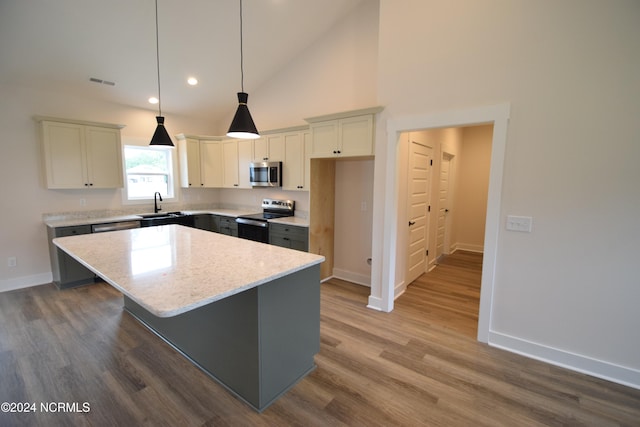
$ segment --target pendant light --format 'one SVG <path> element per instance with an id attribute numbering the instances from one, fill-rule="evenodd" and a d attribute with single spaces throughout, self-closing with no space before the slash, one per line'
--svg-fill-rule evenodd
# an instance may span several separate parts
<path id="1" fill-rule="evenodd" d="M 242 0 L 240 0 L 240 30 L 241 82 L 241 92 L 237 92 L 238 102 L 238 107 L 227 134 L 230 137 L 246 139 L 255 139 L 260 137 L 247 106 L 248 94 L 244 92 L 243 54 Z"/>
<path id="2" fill-rule="evenodd" d="M 157 121 L 157 127 L 151 140 L 150 145 L 174 146 L 174 145 L 164 125 L 164 117 L 162 116 L 161 105 L 160 82 L 159 48 L 158 25 L 158 2 L 155 0 L 155 14 L 156 36 L 156 46 L 157 68 L 158 96 L 159 115 L 155 117 Z"/>

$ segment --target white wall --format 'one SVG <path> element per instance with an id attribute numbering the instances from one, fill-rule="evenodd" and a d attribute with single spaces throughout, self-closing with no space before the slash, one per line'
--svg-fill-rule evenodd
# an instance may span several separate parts
<path id="1" fill-rule="evenodd" d="M 452 246 L 456 249 L 468 250 L 478 252 L 483 252 L 491 154 L 492 130 L 492 125 L 466 127 L 462 129 L 462 136 L 461 151 L 456 163 L 457 171 L 453 219 L 453 233 Z"/>
<path id="2" fill-rule="evenodd" d="M 640 157 L 640 97 L 640 56 L 637 51 L 640 40 L 640 4 L 635 1 L 540 1 L 460 0 L 447 2 L 423 0 L 381 1 L 380 17 L 379 60 L 379 103 L 386 106 L 384 118 L 391 119 L 492 105 L 507 102 L 511 104 L 500 211 L 503 219 L 509 214 L 533 216 L 533 233 L 499 231 L 489 342 L 524 353 L 640 387 L 640 340 L 636 339 L 640 315 L 636 306 L 640 296 L 640 271 L 637 246 L 640 241 L 640 193 L 637 188 L 640 177 L 637 161 Z M 386 197 L 383 184 L 377 185 L 374 197 Z M 376 140 L 386 144 L 384 134 Z"/>
<path id="3" fill-rule="evenodd" d="M 367 0 L 355 8 L 354 11 L 328 31 L 326 35 L 293 61 L 277 72 L 267 84 L 250 93 L 248 104 L 253 118 L 259 130 L 267 130 L 306 124 L 304 118 L 369 107 L 376 106 L 378 19 L 378 1 Z M 232 115 L 220 121 L 220 129 L 225 132 Z"/>
<path id="4" fill-rule="evenodd" d="M 373 159 L 359 159 L 355 160 L 341 160 L 336 162 L 335 182 L 336 186 L 335 197 L 334 254 L 334 263 L 333 276 L 363 285 L 370 286 L 371 282 L 371 269 L 367 261 L 371 256 L 371 243 L 373 193 L 374 163 Z"/>

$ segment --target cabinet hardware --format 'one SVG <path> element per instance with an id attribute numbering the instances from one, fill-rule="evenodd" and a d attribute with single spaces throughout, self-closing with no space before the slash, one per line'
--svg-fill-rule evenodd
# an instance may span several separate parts
<path id="1" fill-rule="evenodd" d="M 415 224 L 415 221 L 409 221 L 409 226 L 411 226 Z"/>

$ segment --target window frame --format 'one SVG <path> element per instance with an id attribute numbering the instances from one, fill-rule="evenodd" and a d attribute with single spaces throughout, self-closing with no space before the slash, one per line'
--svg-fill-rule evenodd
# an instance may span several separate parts
<path id="1" fill-rule="evenodd" d="M 168 161 L 170 162 L 168 176 L 168 190 L 173 194 L 166 196 L 163 195 L 163 202 L 168 203 L 179 202 L 178 180 L 179 182 L 178 166 L 176 150 L 171 147 L 149 146 L 148 140 L 140 138 L 123 138 L 122 146 L 123 179 L 124 185 L 121 192 L 123 205 L 139 205 L 148 203 L 154 199 L 154 194 L 149 194 L 148 197 L 141 197 L 129 198 L 128 177 L 126 166 L 126 148 L 150 150 L 148 151 L 161 151 L 168 154 Z M 166 175 L 161 173 L 156 174 L 140 174 L 143 175 Z"/>

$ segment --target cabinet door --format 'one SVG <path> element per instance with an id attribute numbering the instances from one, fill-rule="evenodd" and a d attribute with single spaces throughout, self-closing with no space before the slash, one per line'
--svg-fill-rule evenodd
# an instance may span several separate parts
<path id="1" fill-rule="evenodd" d="M 118 129 L 105 128 L 89 126 L 85 130 L 85 143 L 88 186 L 94 188 L 119 188 L 123 187 L 122 154 L 120 140 L 120 133 Z"/>
<path id="2" fill-rule="evenodd" d="M 181 187 L 186 188 L 198 188 L 204 185 L 201 179 L 200 148 L 200 142 L 196 139 L 187 138 L 178 142 L 179 146 L 181 175 Z"/>
<path id="3" fill-rule="evenodd" d="M 42 122 L 42 137 L 47 188 L 54 189 L 84 188 L 88 181 L 86 175 L 86 171 L 84 147 L 84 127 L 80 125 L 52 122 Z"/>
<path id="4" fill-rule="evenodd" d="M 211 214 L 198 214 L 193 216 L 194 223 L 194 227 L 198 229 L 209 231 L 214 231 L 214 222 Z"/>
<path id="5" fill-rule="evenodd" d="M 238 171 L 238 145 L 237 140 L 228 140 L 222 142 L 223 160 L 223 187 L 234 188 L 239 188 Z"/>
<path id="6" fill-rule="evenodd" d="M 252 160 L 253 156 L 253 141 L 247 139 L 243 140 L 238 140 L 238 172 L 239 188 L 252 188 L 250 181 L 249 166 Z"/>
<path id="7" fill-rule="evenodd" d="M 311 132 L 312 134 L 310 158 L 318 158 L 335 157 L 338 149 L 337 143 L 338 139 L 338 120 L 331 120 L 333 121 L 320 122 L 311 124 Z"/>
<path id="8" fill-rule="evenodd" d="M 57 260 L 58 265 L 51 268 L 57 269 L 59 277 L 54 277 L 57 286 L 61 289 L 80 285 L 93 282 L 95 277 L 94 273 L 85 267 L 65 252 L 60 249 L 52 243 L 50 243 L 50 249 L 56 251 L 57 256 L 53 258 Z M 91 227 L 87 225 L 83 226 L 75 226 L 56 228 L 54 232 L 54 237 L 61 237 L 85 234 L 91 233 Z"/>
<path id="9" fill-rule="evenodd" d="M 215 188 L 222 187 L 223 182 L 222 153 L 221 141 L 200 141 L 200 168 L 201 182 L 203 187 Z"/>
<path id="10" fill-rule="evenodd" d="M 285 156 L 285 152 L 284 135 L 282 134 L 267 135 L 268 147 L 268 161 L 284 161 Z"/>
<path id="11" fill-rule="evenodd" d="M 283 189 L 292 190 L 304 190 L 305 186 L 304 179 L 305 179 L 304 170 L 304 147 L 303 132 L 283 134 L 284 145 L 283 176 Z"/>
<path id="12" fill-rule="evenodd" d="M 228 235 L 236 237 L 238 236 L 237 224 L 234 217 L 218 216 L 218 228 L 217 232 L 219 233 Z"/>
<path id="13" fill-rule="evenodd" d="M 373 118 L 370 114 L 366 116 L 362 116 L 340 119 L 338 139 L 339 143 L 340 156 L 369 156 L 374 154 L 373 147 Z"/>
<path id="14" fill-rule="evenodd" d="M 261 137 L 253 140 L 253 154 L 252 161 L 256 162 L 260 162 L 268 160 L 268 144 L 266 135 Z"/>

